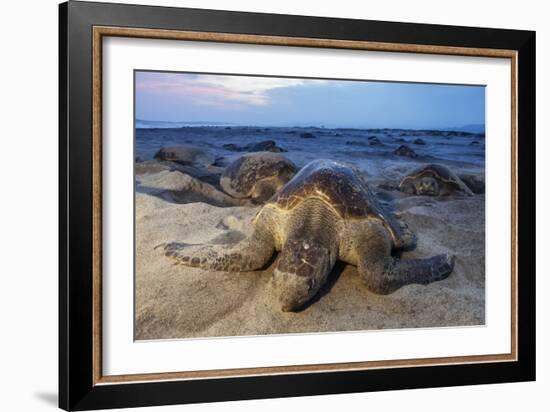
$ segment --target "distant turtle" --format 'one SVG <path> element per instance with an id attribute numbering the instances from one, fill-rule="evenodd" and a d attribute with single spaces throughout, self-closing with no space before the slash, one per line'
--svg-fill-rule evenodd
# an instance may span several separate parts
<path id="1" fill-rule="evenodd" d="M 368 138 L 369 142 L 369 145 L 381 145 L 382 143 L 379 138 L 375 136 L 372 136 Z"/>
<path id="2" fill-rule="evenodd" d="M 268 151 L 271 152 L 286 152 L 287 150 L 278 146 L 275 141 L 271 140 L 268 140 L 255 143 L 250 143 L 246 145 L 242 146 L 237 145 L 232 143 L 226 144 L 223 145 L 223 148 L 227 150 L 241 152 L 245 151 L 250 152 Z"/>
<path id="3" fill-rule="evenodd" d="M 433 196 L 446 196 L 454 193 L 458 193 L 470 196 L 473 195 L 472 191 L 468 188 L 460 178 L 446 166 L 439 164 L 426 164 L 417 168 L 410 172 L 404 177 L 399 185 L 401 191 L 411 194 Z"/>
<path id="4" fill-rule="evenodd" d="M 283 156 L 279 154 L 267 152 L 257 152 L 243 155 L 229 165 L 225 170 L 220 179 L 220 185 L 224 191 L 235 198 L 241 199 L 248 198 L 258 202 L 263 202 L 270 198 L 271 196 L 294 176 L 298 170 L 294 163 Z"/>
<path id="5" fill-rule="evenodd" d="M 363 141 L 346 141 L 345 143 L 346 145 L 359 146 L 366 146 L 367 144 Z"/>
<path id="6" fill-rule="evenodd" d="M 155 153 L 154 158 L 160 161 L 171 161 L 185 165 L 192 165 L 196 164 L 207 165 L 211 165 L 215 160 L 212 156 L 201 148 L 193 145 L 185 144 L 178 145 L 162 147 Z"/>
<path id="7" fill-rule="evenodd" d="M 257 152 L 261 151 L 274 152 L 276 153 L 281 152 L 286 152 L 287 150 L 278 146 L 276 142 L 272 140 L 268 140 L 255 143 L 250 143 L 244 146 L 244 150 L 251 152 Z M 270 129 L 265 129 L 268 130 Z"/>
<path id="8" fill-rule="evenodd" d="M 406 145 L 401 145 L 392 153 L 401 156 L 407 157 L 414 158 L 418 157 L 417 153 L 412 149 Z"/>
<path id="9" fill-rule="evenodd" d="M 280 256 L 272 278 L 281 310 L 286 311 L 296 311 L 303 307 L 319 290 L 326 281 L 337 259 L 356 266 L 367 288 L 376 293 L 387 294 L 406 284 L 414 283 L 425 284 L 446 278 L 452 271 L 454 264 L 454 257 L 444 254 L 425 259 L 398 259 L 391 256 L 392 249 L 412 248 L 415 242 L 415 236 L 391 214 L 382 208 L 370 190 L 353 169 L 337 162 L 326 160 L 317 160 L 309 163 L 262 207 L 253 220 L 254 231 L 250 236 L 235 244 L 190 245 L 182 243 L 169 243 L 164 246 L 165 254 L 184 265 L 219 271 L 248 271 L 260 269 L 266 265 L 275 251 L 280 251 Z"/>

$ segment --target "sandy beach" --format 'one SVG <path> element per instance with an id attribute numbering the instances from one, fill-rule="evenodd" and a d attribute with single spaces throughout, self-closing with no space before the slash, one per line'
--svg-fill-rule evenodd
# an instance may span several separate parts
<path id="1" fill-rule="evenodd" d="M 485 195 L 466 196 L 435 197 L 409 195 L 393 189 L 392 185 L 414 166 L 427 161 L 437 161 L 448 165 L 457 173 L 468 173 L 482 178 L 484 170 L 483 148 L 470 142 L 483 140 L 477 135 L 446 136 L 444 132 L 315 130 L 241 130 L 212 128 L 186 128 L 180 131 L 158 131 L 159 139 L 137 140 L 139 161 L 136 165 L 136 210 L 135 339 L 161 339 L 405 328 L 481 325 L 485 323 Z M 354 266 L 338 262 L 327 283 L 309 305 L 299 312 L 282 312 L 275 301 L 271 276 L 276 263 L 276 254 L 265 270 L 239 273 L 215 272 L 174 264 L 158 246 L 171 241 L 179 241 L 192 244 L 237 242 L 252 232 L 251 220 L 262 205 L 240 204 L 220 190 L 217 182 L 226 164 L 243 154 L 234 148 L 215 143 L 220 139 L 227 145 L 235 134 L 243 141 L 255 143 L 273 139 L 285 152 L 281 153 L 301 167 L 314 158 L 332 157 L 350 162 L 360 170 L 382 204 L 401 218 L 418 237 L 417 248 L 402 254 L 403 258 L 426 257 L 441 253 L 456 255 L 455 268 L 447 279 L 427 285 L 408 285 L 388 295 L 377 295 L 368 291 L 362 283 Z M 188 165 L 151 159 L 159 146 L 186 140 L 202 142 L 207 161 L 204 155 Z M 393 151 L 404 142 L 418 154 L 413 158 L 394 155 Z M 299 138 L 299 133 L 312 133 L 314 138 Z M 419 136 L 425 142 L 421 145 L 410 143 Z M 369 146 L 369 137 L 375 136 L 379 142 Z"/>

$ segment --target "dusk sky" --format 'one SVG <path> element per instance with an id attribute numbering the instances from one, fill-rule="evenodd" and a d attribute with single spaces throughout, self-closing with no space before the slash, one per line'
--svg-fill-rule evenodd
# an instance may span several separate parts
<path id="1" fill-rule="evenodd" d="M 218 122 L 245 125 L 349 127 L 366 128 L 450 128 L 485 123 L 485 88 L 481 86 L 462 86 L 427 84 L 305 79 L 269 77 L 209 75 L 197 74 L 150 72 L 137 71 L 136 76 L 136 118 L 140 120 L 190 122 Z"/>

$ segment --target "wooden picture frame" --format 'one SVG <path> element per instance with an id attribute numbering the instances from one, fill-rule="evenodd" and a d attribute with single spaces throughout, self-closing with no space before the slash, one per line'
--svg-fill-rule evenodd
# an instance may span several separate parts
<path id="1" fill-rule="evenodd" d="M 535 32 L 523 31 L 371 21 L 98 3 L 72 2 L 60 4 L 59 46 L 60 54 L 59 86 L 60 90 L 60 149 L 59 356 L 59 407 L 68 410 L 80 410 L 311 395 L 535 380 L 535 155 Z M 510 223 L 512 228 L 511 352 L 507 354 L 305 365 L 108 376 L 102 375 L 102 205 L 102 149 L 102 39 L 107 36 L 271 45 L 383 51 L 445 55 L 494 57 L 512 60 L 512 104 L 510 111 L 512 138 L 511 176 L 512 190 Z"/>

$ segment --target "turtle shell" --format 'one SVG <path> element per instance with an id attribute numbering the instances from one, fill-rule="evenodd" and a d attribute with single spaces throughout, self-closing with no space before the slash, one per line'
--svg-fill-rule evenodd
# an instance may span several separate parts
<path id="1" fill-rule="evenodd" d="M 404 234 L 403 229 L 392 214 L 387 211 L 381 206 L 372 192 L 364 181 L 353 168 L 332 160 L 316 160 L 309 163 L 272 197 L 268 203 L 284 210 L 291 210 L 299 205 L 306 199 L 314 197 L 323 200 L 333 208 L 342 219 L 359 219 L 374 218 L 380 220 L 391 233 L 396 243 L 400 244 Z"/>
<path id="2" fill-rule="evenodd" d="M 423 177 L 431 177 L 443 182 L 451 185 L 457 189 L 471 195 L 471 191 L 457 175 L 446 166 L 439 164 L 427 164 L 416 168 L 410 172 L 408 174 L 402 181 L 400 185 L 403 185 L 406 181 Z"/>
<path id="3" fill-rule="evenodd" d="M 277 178 L 282 180 L 282 184 L 287 182 L 297 172 L 297 167 L 289 160 L 280 154 L 268 152 L 260 152 L 246 154 L 240 157 L 230 164 L 225 170 L 220 180 L 220 184 L 227 193 L 237 198 L 248 198 L 257 183 L 264 179 Z"/>

